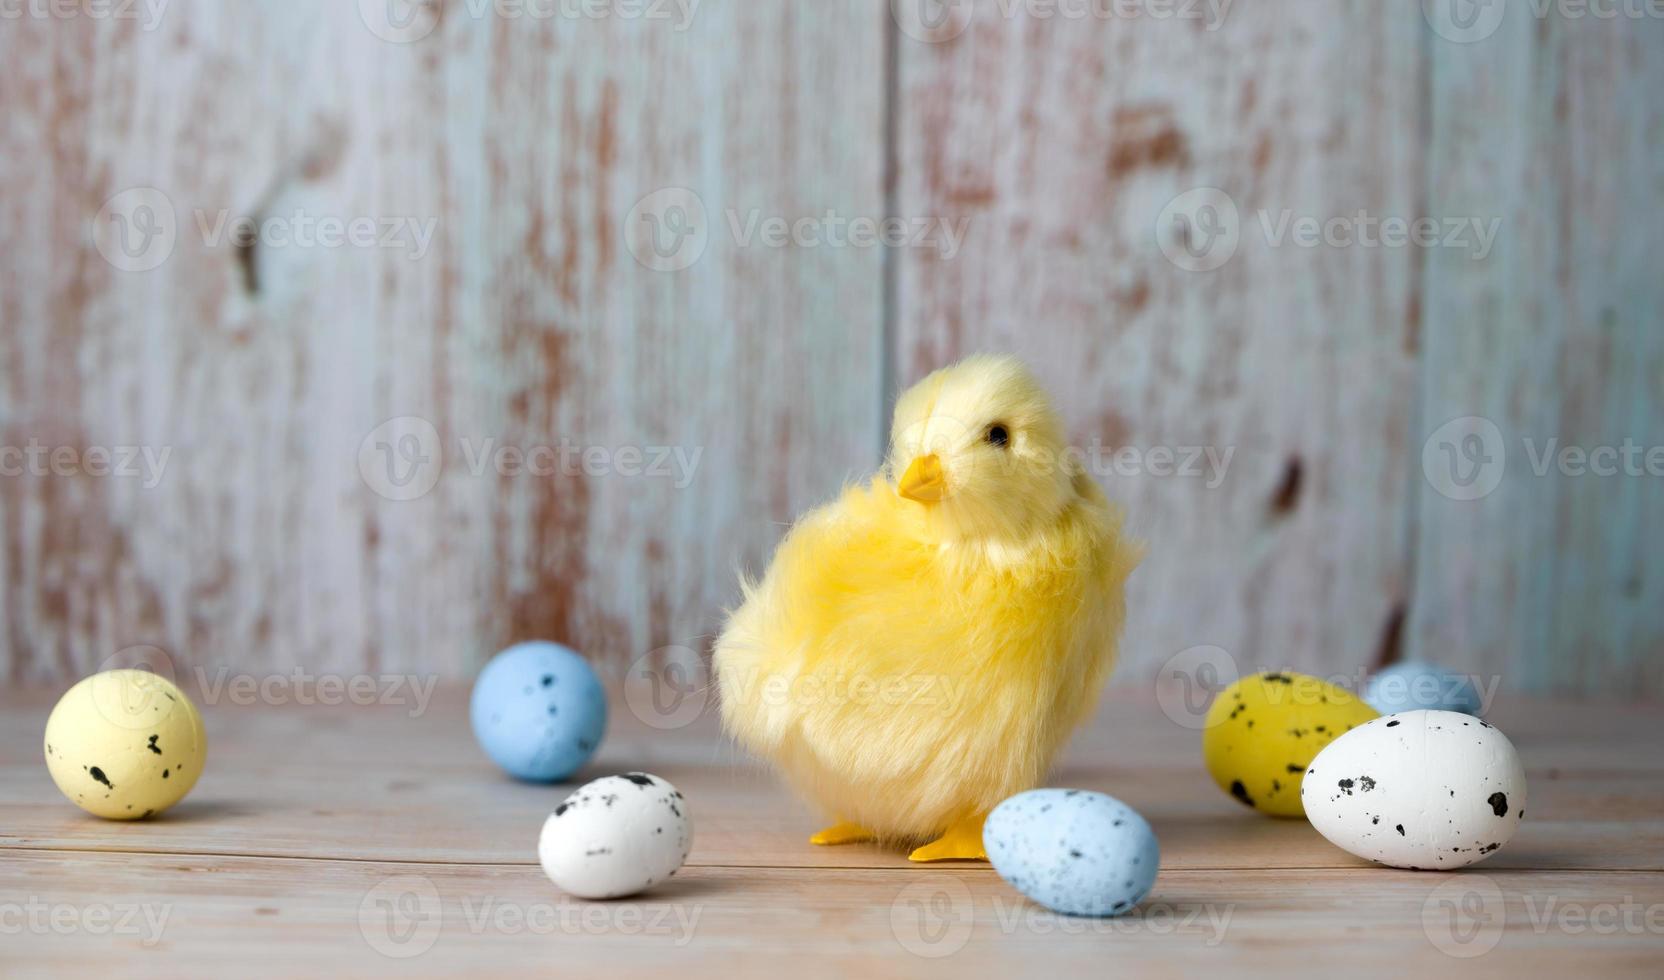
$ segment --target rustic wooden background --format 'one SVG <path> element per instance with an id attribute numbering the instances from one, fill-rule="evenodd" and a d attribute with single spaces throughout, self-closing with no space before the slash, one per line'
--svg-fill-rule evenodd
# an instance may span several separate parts
<path id="1" fill-rule="evenodd" d="M 167 448 L 163 479 L 26 472 L 0 477 L 0 658 L 12 683 L 60 682 L 137 643 L 165 648 L 177 662 L 267 670 L 468 672 L 500 645 L 532 636 L 566 639 L 614 666 L 666 645 L 701 649 L 736 593 L 735 568 L 758 568 L 790 518 L 877 463 L 893 389 L 968 351 L 1017 351 L 1053 385 L 1080 446 L 1231 450 L 1225 477 L 1101 474 L 1152 548 L 1134 583 L 1122 681 L 1141 682 L 1181 650 L 1217 645 L 1242 666 L 1276 664 L 1346 676 L 1395 657 L 1430 657 L 1521 689 L 1629 697 L 1664 695 L 1664 477 L 1534 474 L 1524 444 L 1663 446 L 1664 22 L 1649 16 L 1608 19 L 1512 4 L 1489 36 L 1462 42 L 1431 29 L 1443 1 L 1101 3 L 1085 18 L 1002 0 L 940 5 L 933 33 L 910 0 L 697 3 L 652 5 L 506 7 L 456 0 L 405 10 L 405 0 L 171 1 L 158 16 L 18 16 L 0 22 L 0 446 Z M 1271 247 L 1256 215 L 1499 218 L 1495 249 Z M 432 221 L 431 250 L 236 244 L 201 233 L 197 213 L 282 217 L 295 214 Z M 728 217 L 827 215 L 964 224 L 963 248 L 772 247 L 739 241 Z M 698 450 L 692 478 L 473 472 L 460 445 Z M 1478 501 L 1444 497 L 1423 473 L 1423 444 L 1451 418 L 1492 419 L 1508 452 L 1500 486 Z M 1221 269 L 1187 272 L 1163 256 L 1163 208 L 1195 187 L 1222 188 L 1241 210 L 1241 246 Z M 133 187 L 160 191 L 177 216 L 176 244 L 158 269 L 131 272 L 103 258 L 104 202 Z M 360 468 L 360 449 L 389 418 L 430 422 L 443 455 L 431 493 L 388 500 Z M 705 250 L 684 270 L 648 268 L 634 205 L 662 188 L 690 188 L 705 210 Z M 386 9 L 413 19 L 390 33 Z"/>

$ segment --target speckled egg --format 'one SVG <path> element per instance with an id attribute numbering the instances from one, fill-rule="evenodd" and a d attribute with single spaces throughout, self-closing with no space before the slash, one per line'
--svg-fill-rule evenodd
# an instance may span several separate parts
<path id="1" fill-rule="evenodd" d="M 1289 672 L 1269 672 L 1244 677 L 1219 694 L 1204 721 L 1203 750 L 1206 766 L 1216 783 L 1240 802 L 1270 815 L 1293 817 L 1302 815 L 1300 787 L 1304 772 L 1316 754 L 1338 736 L 1380 715 L 1353 693 L 1312 676 Z"/>
<path id="2" fill-rule="evenodd" d="M 60 790 L 83 810 L 100 817 L 119 820 L 147 818 L 165 811 L 187 795 L 201 774 L 206 756 L 206 733 L 199 711 L 173 682 L 150 671 L 127 669 L 102 672 L 82 680 L 65 693 L 48 717 L 45 733 L 45 756 L 50 774 Z"/>
<path id="3" fill-rule="evenodd" d="M 558 782 L 568 779 L 588 761 L 600 743 L 606 727 L 607 707 L 604 689 L 592 668 L 578 653 L 558 643 L 535 641 L 514 645 L 494 657 L 478 675 L 471 697 L 471 723 L 478 742 L 489 757 L 512 776 L 534 782 Z"/>
<path id="4" fill-rule="evenodd" d="M 1407 662 L 1388 667 L 1371 677 L 1365 688 L 1365 700 L 1381 714 L 1415 710 L 1433 710 L 1456 711 L 1476 716 L 1482 713 L 1483 703 L 1480 693 L 1472 678 L 1425 663 Z"/>
<path id="5" fill-rule="evenodd" d="M 1315 758 L 1306 772 L 1304 782 L 1305 809 L 1313 826 L 1334 844 L 1357 856 L 1395 867 L 1423 870 L 1458 868 L 1482 860 L 1509 842 L 1523 818 L 1527 801 L 1525 772 L 1514 746 L 1498 729 L 1465 713 L 1421 710 L 1394 714 L 1366 723 L 1336 740 Z"/>
<path id="6" fill-rule="evenodd" d="M 1102 793 L 1070 789 L 1038 789 L 1015 795 L 998 805 L 988 816 L 983 829 L 984 849 L 997 872 L 1028 899 L 1060 913 L 1083 916 L 1115 916 L 1136 906 L 1152 889 L 1159 866 L 1159 848 L 1153 831 L 1143 817 L 1118 800 Z"/>
<path id="7" fill-rule="evenodd" d="M 561 889 L 578 897 L 596 899 L 620 897 L 640 892 L 673 875 L 685 863 L 694 831 L 683 795 L 662 778 L 644 773 L 629 773 L 595 780 L 580 787 L 548 816 L 539 839 L 539 860 L 547 876 Z"/>

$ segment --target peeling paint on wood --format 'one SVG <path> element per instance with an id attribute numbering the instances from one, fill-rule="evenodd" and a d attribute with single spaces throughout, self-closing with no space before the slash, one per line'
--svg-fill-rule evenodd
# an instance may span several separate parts
<path id="1" fill-rule="evenodd" d="M 758 570 L 792 517 L 876 465 L 889 389 L 973 349 L 1015 350 L 1055 386 L 1075 439 L 1152 552 L 1132 584 L 1123 683 L 1193 645 L 1219 645 L 1239 661 L 1349 676 L 1401 653 L 1498 676 L 1512 688 L 1642 696 L 1664 692 L 1663 479 L 1534 477 L 1526 446 L 1664 445 L 1664 308 L 1653 214 L 1664 197 L 1664 27 L 1655 20 L 1508 16 L 1493 38 L 1459 45 L 1435 36 L 1415 4 L 1233 3 L 1220 24 L 1157 18 L 1045 18 L 980 2 L 964 32 L 927 44 L 895 25 L 888 2 L 780 4 L 703 0 L 688 24 L 622 17 L 506 17 L 447 1 L 413 44 L 383 41 L 352 4 L 307 0 L 243 7 L 175 0 L 154 30 L 120 19 L 6 20 L 0 41 L 0 446 L 143 447 L 170 453 L 159 481 L 77 475 L 0 477 L 0 658 L 12 682 L 60 682 L 137 643 L 164 647 L 182 666 L 465 674 L 498 646 L 534 636 L 566 640 L 613 667 L 667 644 L 702 649 L 743 569 Z M 1501 235 L 1485 260 L 1449 249 L 1304 247 L 1272 239 L 1279 220 L 1377 216 L 1501 218 Z M 1492 418 L 1507 441 L 1507 476 L 1483 501 L 1446 500 L 1423 474 L 1423 445 L 1446 420 Z M 100 258 L 91 225 L 110 196 L 137 186 L 162 191 L 179 219 L 176 247 L 156 271 L 127 272 Z M 1162 208 L 1199 187 L 1221 188 L 1239 209 L 1240 246 L 1218 270 L 1189 273 L 1163 256 Z M 221 221 L 297 217 L 401 221 L 400 248 L 327 248 L 234 239 Z M 679 272 L 649 268 L 637 204 L 663 188 L 688 188 L 704 210 L 704 252 Z M 762 244 L 756 222 L 891 215 L 927 237 L 893 249 Z M 387 500 L 359 464 L 400 465 L 405 441 L 376 445 L 382 423 L 412 416 L 430 426 L 443 464 L 418 500 Z M 625 476 L 632 453 L 664 447 L 659 476 Z"/>
<path id="2" fill-rule="evenodd" d="M 703 2 L 685 31 L 656 20 L 474 16 L 452 3 L 434 33 L 413 44 L 388 44 L 364 27 L 354 3 L 296 2 L 241 9 L 177 0 L 155 32 L 116 21 L 7 21 L 0 42 L 5 105 L 0 428 L 7 443 L 170 446 L 173 455 L 158 488 L 107 478 L 18 478 L 0 484 L 1 659 L 18 682 L 75 676 L 129 644 L 156 643 L 181 663 L 276 669 L 467 672 L 495 648 L 533 635 L 565 640 L 615 667 L 665 642 L 700 648 L 737 592 L 736 569 L 761 564 L 792 514 L 835 492 L 841 479 L 871 465 L 878 410 L 881 257 L 875 250 L 740 248 L 723 213 L 881 215 L 882 19 L 868 9 Z M 193 214 L 409 218 L 435 226 L 430 250 L 205 244 Z M 178 247 L 154 273 L 118 272 L 86 244 L 90 221 L 110 194 L 140 184 L 163 190 L 179 214 Z M 624 217 L 643 195 L 673 185 L 701 194 L 712 222 L 704 256 L 680 273 L 649 270 L 625 250 Z M 407 415 L 430 421 L 443 449 L 443 476 L 420 500 L 391 501 L 374 494 L 358 471 L 359 444 L 382 422 Z M 495 464 L 491 451 L 558 453 L 539 476 Z"/>
<path id="3" fill-rule="evenodd" d="M 1664 28 L 1660 20 L 1510 16 L 1484 43 L 1433 45 L 1430 176 L 1431 208 L 1437 213 L 1501 219 L 1494 253 L 1483 263 L 1435 249 L 1428 254 L 1423 392 L 1417 441 L 1435 441 L 1450 420 L 1477 415 L 1494 423 L 1501 445 L 1434 459 L 1476 478 L 1495 468 L 1494 490 L 1476 500 L 1449 499 L 1418 479 L 1416 587 L 1407 636 L 1411 655 L 1449 662 L 1511 685 L 1582 695 L 1659 696 L 1664 684 L 1664 475 L 1617 474 L 1606 476 L 1559 467 L 1558 451 L 1664 446 L 1664 295 L 1657 216 L 1664 190 Z"/>
<path id="4" fill-rule="evenodd" d="M 1151 551 L 1129 588 L 1129 628 L 1118 678 L 1153 677 L 1166 659 L 1199 644 L 1223 647 L 1241 666 L 1279 665 L 1335 674 L 1370 662 L 1382 623 L 1408 590 L 1403 513 L 1415 363 L 1384 324 L 1402 323 L 1417 291 L 1414 254 L 1269 247 L 1257 214 L 1410 213 L 1419 203 L 1421 23 L 1417 10 L 1377 4 L 1313 5 L 1291 2 L 1239 4 L 1213 33 L 1181 21 L 1003 18 L 985 7 L 956 40 L 940 45 L 902 42 L 900 212 L 970 219 L 965 251 L 952 261 L 923 250 L 900 256 L 900 376 L 907 382 L 947 359 L 980 349 L 1011 349 L 1028 358 L 1059 393 L 1076 444 Z M 1197 187 L 1219 187 L 1233 198 L 1241 216 L 1240 247 L 1226 264 L 1210 273 L 1180 270 L 1158 248 L 1158 218 L 1170 200 Z M 1210 471 L 1205 454 L 1182 476 L 1156 476 L 1202 448 L 1229 462 Z"/>

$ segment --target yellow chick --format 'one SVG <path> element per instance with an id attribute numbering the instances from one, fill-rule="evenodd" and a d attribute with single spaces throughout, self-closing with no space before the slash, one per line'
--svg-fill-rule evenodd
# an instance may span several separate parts
<path id="1" fill-rule="evenodd" d="M 771 760 L 795 788 L 837 821 L 811 838 L 813 844 L 929 841 L 911 852 L 912 860 L 983 859 L 982 820 L 999 801 L 1039 784 L 1072 730 L 1091 712 L 1112 665 L 1124 614 L 1123 586 L 1142 553 L 1122 535 L 1120 514 L 1066 449 L 1063 427 L 1042 388 L 1021 363 L 1009 357 L 977 356 L 933 373 L 903 395 L 896 407 L 886 471 L 803 516 L 783 540 L 761 582 L 741 581 L 745 597 L 716 642 L 714 660 L 725 727 L 744 747 Z"/>

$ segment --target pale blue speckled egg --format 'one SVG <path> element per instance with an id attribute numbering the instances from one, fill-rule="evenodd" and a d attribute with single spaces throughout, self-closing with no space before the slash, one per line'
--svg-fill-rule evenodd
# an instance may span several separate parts
<path id="1" fill-rule="evenodd" d="M 471 697 L 471 721 L 476 738 L 488 756 L 508 773 L 520 779 L 539 782 L 561 782 L 572 776 L 590 759 L 600 743 L 606 727 L 607 707 L 604 689 L 592 668 L 579 653 L 559 644 L 535 640 L 509 647 L 491 660 L 477 678 Z"/>
<path id="2" fill-rule="evenodd" d="M 1003 878 L 1029 899 L 1060 913 L 1084 916 L 1116 916 L 1133 908 L 1151 891 L 1159 866 L 1159 849 L 1156 837 L 1146 820 L 1119 800 L 1101 793 L 1069 789 L 1036 789 L 1013 796 L 992 810 L 983 828 L 984 845 L 992 865 Z"/>
<path id="3" fill-rule="evenodd" d="M 1371 677 L 1365 689 L 1365 701 L 1384 715 L 1415 710 L 1431 710 L 1452 711 L 1477 716 L 1482 713 L 1483 705 L 1480 693 L 1472 678 L 1427 663 L 1407 662 L 1386 668 Z"/>

